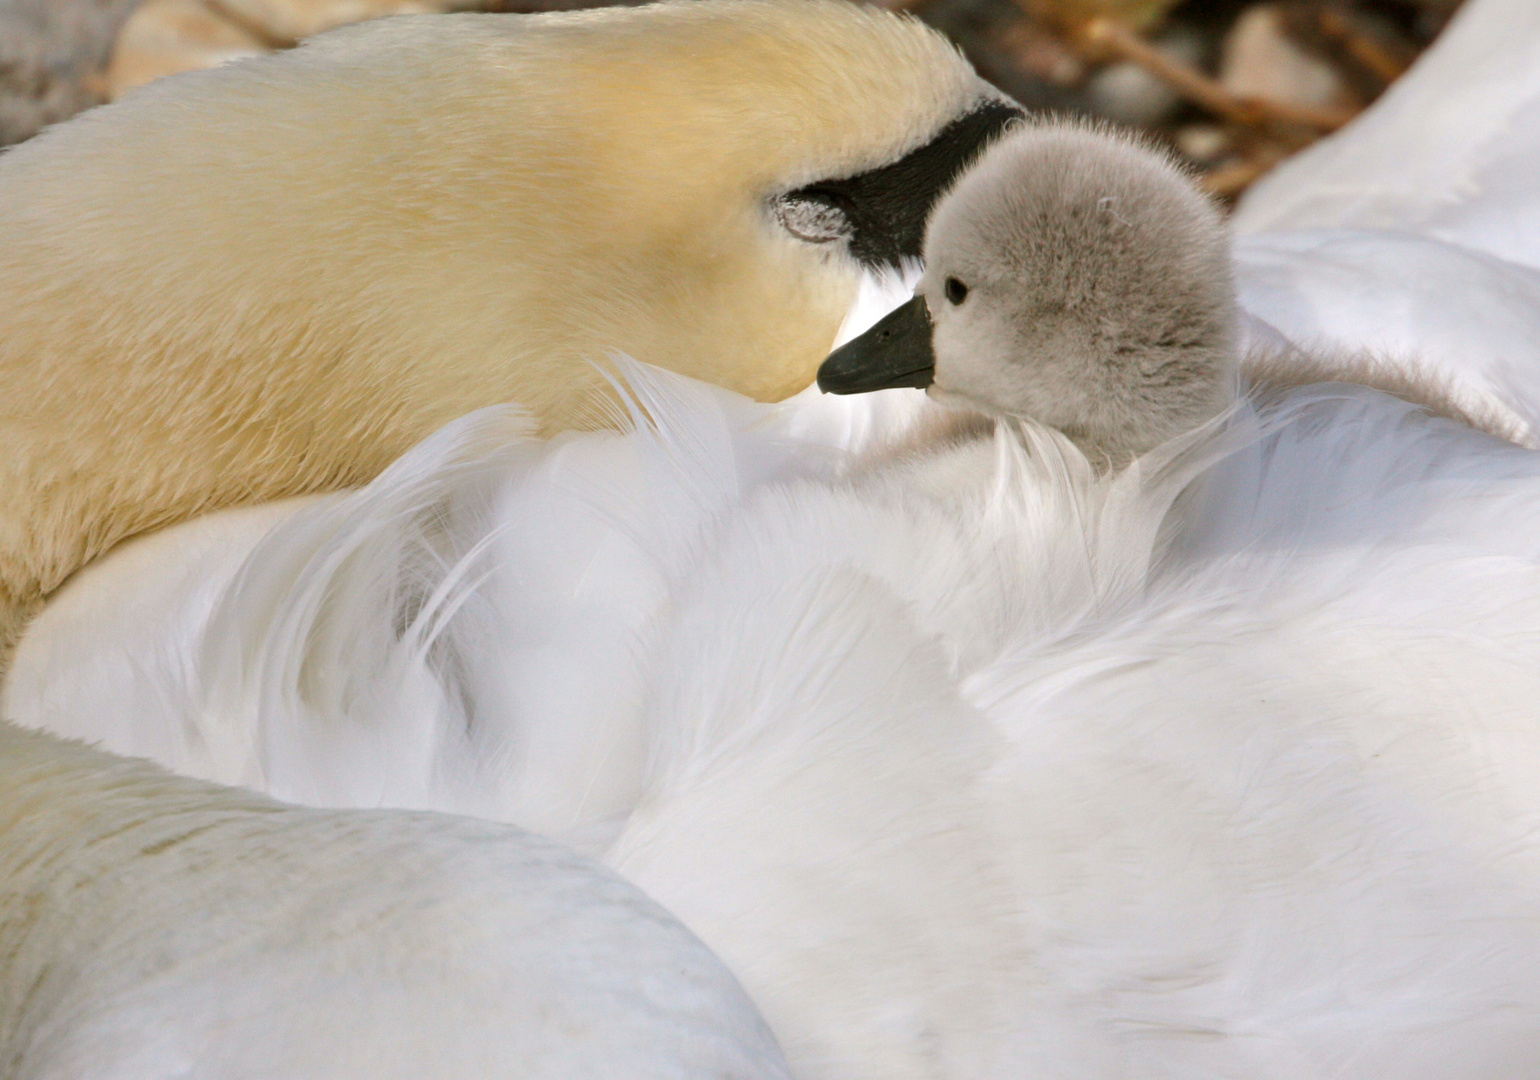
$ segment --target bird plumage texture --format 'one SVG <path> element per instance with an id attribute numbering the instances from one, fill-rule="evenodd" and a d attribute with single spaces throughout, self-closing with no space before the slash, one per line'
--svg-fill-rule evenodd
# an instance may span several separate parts
<path id="1" fill-rule="evenodd" d="M 0 158 L 0 383 L 0 638 L 14 635 L 30 609 L 77 567 L 123 537 L 213 508 L 359 484 L 440 425 L 477 407 L 518 399 L 548 432 L 596 423 L 605 384 L 589 364 L 615 349 L 771 401 L 806 386 L 856 291 L 862 261 L 898 260 L 936 191 L 1015 110 L 977 77 L 950 44 L 915 21 L 831 0 L 716 0 L 543 16 L 465 15 L 391 18 L 327 33 L 291 52 L 164 80 L 49 131 Z"/>
<path id="2" fill-rule="evenodd" d="M 551 833 L 600 857 L 678 915 L 741 979 L 803 1077 L 1408 1077 L 1414 1080 L 1528 1080 L 1537 1059 L 1540 765 L 1540 461 L 1532 451 L 1361 386 L 1274 387 L 1115 471 L 1100 468 L 1059 432 L 1027 421 L 955 441 L 906 437 L 939 415 L 914 391 L 765 405 L 656 371 L 621 365 L 634 405 L 632 431 L 532 439 L 527 416 L 482 412 L 443 430 L 362 491 L 145 538 L 79 576 L 32 630 L 7 690 L 6 713 L 130 751 L 151 736 L 170 765 L 316 802 L 463 809 Z M 1378 333 L 1378 312 L 1420 302 L 1479 367 L 1521 340 L 1529 296 L 1496 260 L 1466 250 L 1462 291 L 1330 261 L 1332 238 L 1319 233 L 1242 240 L 1241 281 L 1247 336 L 1308 339 L 1333 315 L 1339 341 Z M 127 587 L 158 605 L 161 631 L 102 629 L 101 615 Z M 1540 368 L 1518 363 L 1486 392 L 1526 423 Z M 201 551 L 208 576 L 177 567 L 181 551 Z M 1482 312 L 1507 312 L 1484 339 Z"/>
<path id="3" fill-rule="evenodd" d="M 269 533 L 188 646 L 135 640 L 127 662 L 163 694 L 158 720 L 185 740 L 177 766 L 324 804 L 431 806 L 502 818 L 561 837 L 601 857 L 681 917 L 742 979 L 802 1076 L 1079 1075 L 1086 1068 L 1290 1079 L 1323 1075 L 1523 1076 L 1540 1001 L 1529 928 L 1540 913 L 1533 845 L 1540 598 L 1540 466 L 1530 452 L 1362 387 L 1288 390 L 1107 474 L 1051 429 L 1031 426 L 893 461 L 879 447 L 926 402 L 800 399 L 774 408 L 635 368 L 636 431 L 517 441 L 517 417 L 481 413 L 444 432 L 358 494 L 315 501 Z M 116 682 L 53 713 L 120 747 L 137 721 Z"/>
<path id="4" fill-rule="evenodd" d="M 1073 125 L 1041 123 L 1023 127 L 1000 140 L 940 201 L 927 227 L 924 274 L 917 289 L 930 314 L 936 364 L 931 396 L 997 414 L 1030 416 L 1067 434 L 1091 454 L 1121 463 L 1212 417 L 1232 400 L 1238 371 L 1236 310 L 1227 234 L 1219 211 L 1163 153 L 1111 132 Z"/>
<path id="5" fill-rule="evenodd" d="M 728 970 L 677 921 L 627 882 L 559 845 L 506 826 L 439 815 L 391 811 L 321 811 L 284 805 L 254 793 L 173 776 L 155 767 L 0 723 L 0 1051 L 0 1074 L 11 1080 L 111 1080 L 163 1076 L 232 1080 L 295 1075 L 317 1080 L 518 1076 L 553 1080 L 676 1077 L 788 1080 L 789 1073 L 770 1033 Z"/>

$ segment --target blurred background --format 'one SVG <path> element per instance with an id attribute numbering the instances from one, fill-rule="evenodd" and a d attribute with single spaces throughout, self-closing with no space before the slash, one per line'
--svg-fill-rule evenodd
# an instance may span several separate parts
<path id="1" fill-rule="evenodd" d="M 890 9 L 911 12 L 955 40 L 984 76 L 1029 107 L 1095 116 L 1147 130 L 1191 162 L 1211 192 L 1231 200 L 1277 163 L 1353 118 L 1399 76 L 1442 29 L 1461 0 L 873 0 Z M 461 10 L 532 12 L 601 6 L 606 0 L 0 0 L 0 146 L 24 140 L 44 126 L 159 77 L 292 46 L 306 37 L 337 25 L 395 13 Z"/>

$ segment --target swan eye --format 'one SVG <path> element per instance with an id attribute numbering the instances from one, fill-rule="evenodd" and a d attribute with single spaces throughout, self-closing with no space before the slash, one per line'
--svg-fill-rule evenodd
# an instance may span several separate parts
<path id="1" fill-rule="evenodd" d="M 944 290 L 947 300 L 954 305 L 959 305 L 966 299 L 969 290 L 965 284 L 955 277 L 947 277 L 944 283 Z"/>
<path id="2" fill-rule="evenodd" d="M 825 198 L 794 193 L 774 200 L 774 211 L 777 221 L 793 236 L 808 243 L 826 244 L 849 239 L 855 231 L 844 208 Z"/>

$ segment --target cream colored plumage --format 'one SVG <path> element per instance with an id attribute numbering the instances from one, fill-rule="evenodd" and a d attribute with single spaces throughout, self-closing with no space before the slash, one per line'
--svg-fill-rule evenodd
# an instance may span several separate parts
<path id="1" fill-rule="evenodd" d="M 616 349 L 766 400 L 787 396 L 809 382 L 856 290 L 860 265 L 907 254 L 895 232 L 916 232 L 931 198 L 986 136 L 1015 114 L 940 37 L 913 21 L 828 0 L 718 0 L 538 17 L 472 15 L 403 17 L 338 30 L 289 53 L 165 80 L 48 132 L 0 161 L 0 641 L 14 635 L 32 607 L 77 567 L 121 538 L 210 508 L 359 483 L 445 421 L 480 406 L 516 398 L 547 432 L 593 423 L 603 379 L 590 364 Z M 817 186 L 872 174 L 918 155 L 922 175 L 896 177 L 910 201 L 900 222 L 860 191 Z"/>

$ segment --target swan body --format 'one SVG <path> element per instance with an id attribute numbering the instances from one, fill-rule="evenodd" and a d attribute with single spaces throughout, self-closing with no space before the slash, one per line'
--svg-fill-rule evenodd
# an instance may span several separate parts
<path id="1" fill-rule="evenodd" d="M 23 1080 L 302 1076 L 307 1078 L 614 1077 L 788 1078 L 774 1040 L 726 968 L 673 918 L 623 880 L 554 843 L 502 826 L 433 814 L 300 809 L 248 792 L 172 776 L 161 769 L 0 723 L 0 873 L 7 885 L 0 900 L 0 1039 L 5 1077 Z"/>
<path id="2" fill-rule="evenodd" d="M 1531 930 L 1540 914 L 1535 791 L 1540 469 L 1532 452 L 1359 386 L 1292 389 L 1106 473 L 1057 432 L 1032 425 L 873 466 L 871 454 L 899 430 L 941 410 L 914 392 L 758 406 L 724 392 L 635 368 L 639 423 L 634 432 L 520 441 L 517 417 L 481 413 L 442 433 L 360 493 L 317 500 L 268 532 L 205 623 L 192 671 L 137 641 L 141 677 L 192 700 L 161 718 L 243 750 L 222 775 L 315 802 L 449 807 L 548 831 L 600 857 L 680 917 L 741 979 L 801 1077 L 1180 1074 L 1294 1079 L 1341 1073 L 1453 1077 L 1526 1076 L 1540 1002 Z M 132 732 L 121 696 L 72 709 L 112 745 Z"/>
<path id="3" fill-rule="evenodd" d="M 590 363 L 617 349 L 770 401 L 808 384 L 858 286 L 862 266 L 888 266 L 915 255 L 929 202 L 979 146 L 1020 110 L 981 81 L 948 43 L 915 21 L 832 1 L 716 0 L 538 16 L 404 16 L 338 29 L 289 52 L 164 80 L 51 130 L 0 157 L 0 378 L 6 401 L 0 425 L 0 638 L 12 640 L 31 610 L 72 571 L 122 538 L 218 507 L 359 484 L 451 418 L 499 401 L 519 400 L 547 432 L 604 422 L 604 382 Z"/>
<path id="4" fill-rule="evenodd" d="M 1428 389 L 1482 427 L 1525 445 L 1535 445 L 1534 406 L 1540 395 L 1540 271 L 1475 250 L 1422 235 L 1381 230 L 1326 229 L 1241 236 L 1237 243 L 1237 285 L 1257 353 L 1273 359 L 1275 377 L 1288 381 L 1288 364 L 1298 361 L 1308 366 L 1312 358 L 1343 359 L 1351 382 L 1353 363 L 1367 357 L 1390 388 L 1399 372 L 1410 387 Z"/>
<path id="5" fill-rule="evenodd" d="M 1233 428 L 1109 480 L 1054 434 L 1029 428 L 1027 458 L 1014 437 L 967 441 L 922 466 L 971 464 L 974 484 L 938 498 L 893 475 L 866 485 L 767 491 L 734 515 L 676 593 L 647 721 L 653 736 L 641 798 L 607 859 L 677 913 L 727 960 L 765 1011 L 798 1069 L 830 1057 L 811 1020 L 876 1001 L 934 1035 L 943 1075 L 1526 1076 L 1533 1065 L 1540 983 L 1529 970 L 1536 914 L 1536 658 L 1535 463 L 1531 454 L 1367 390 L 1292 391 L 1282 412 L 1255 417 L 1265 436 L 1210 467 L 1202 494 L 1163 513 L 1192 470 L 1248 432 Z M 904 977 L 925 983 L 934 1005 L 921 1012 Z M 812 1075 L 884 1075 L 880 1070 L 813 1068 Z"/>

